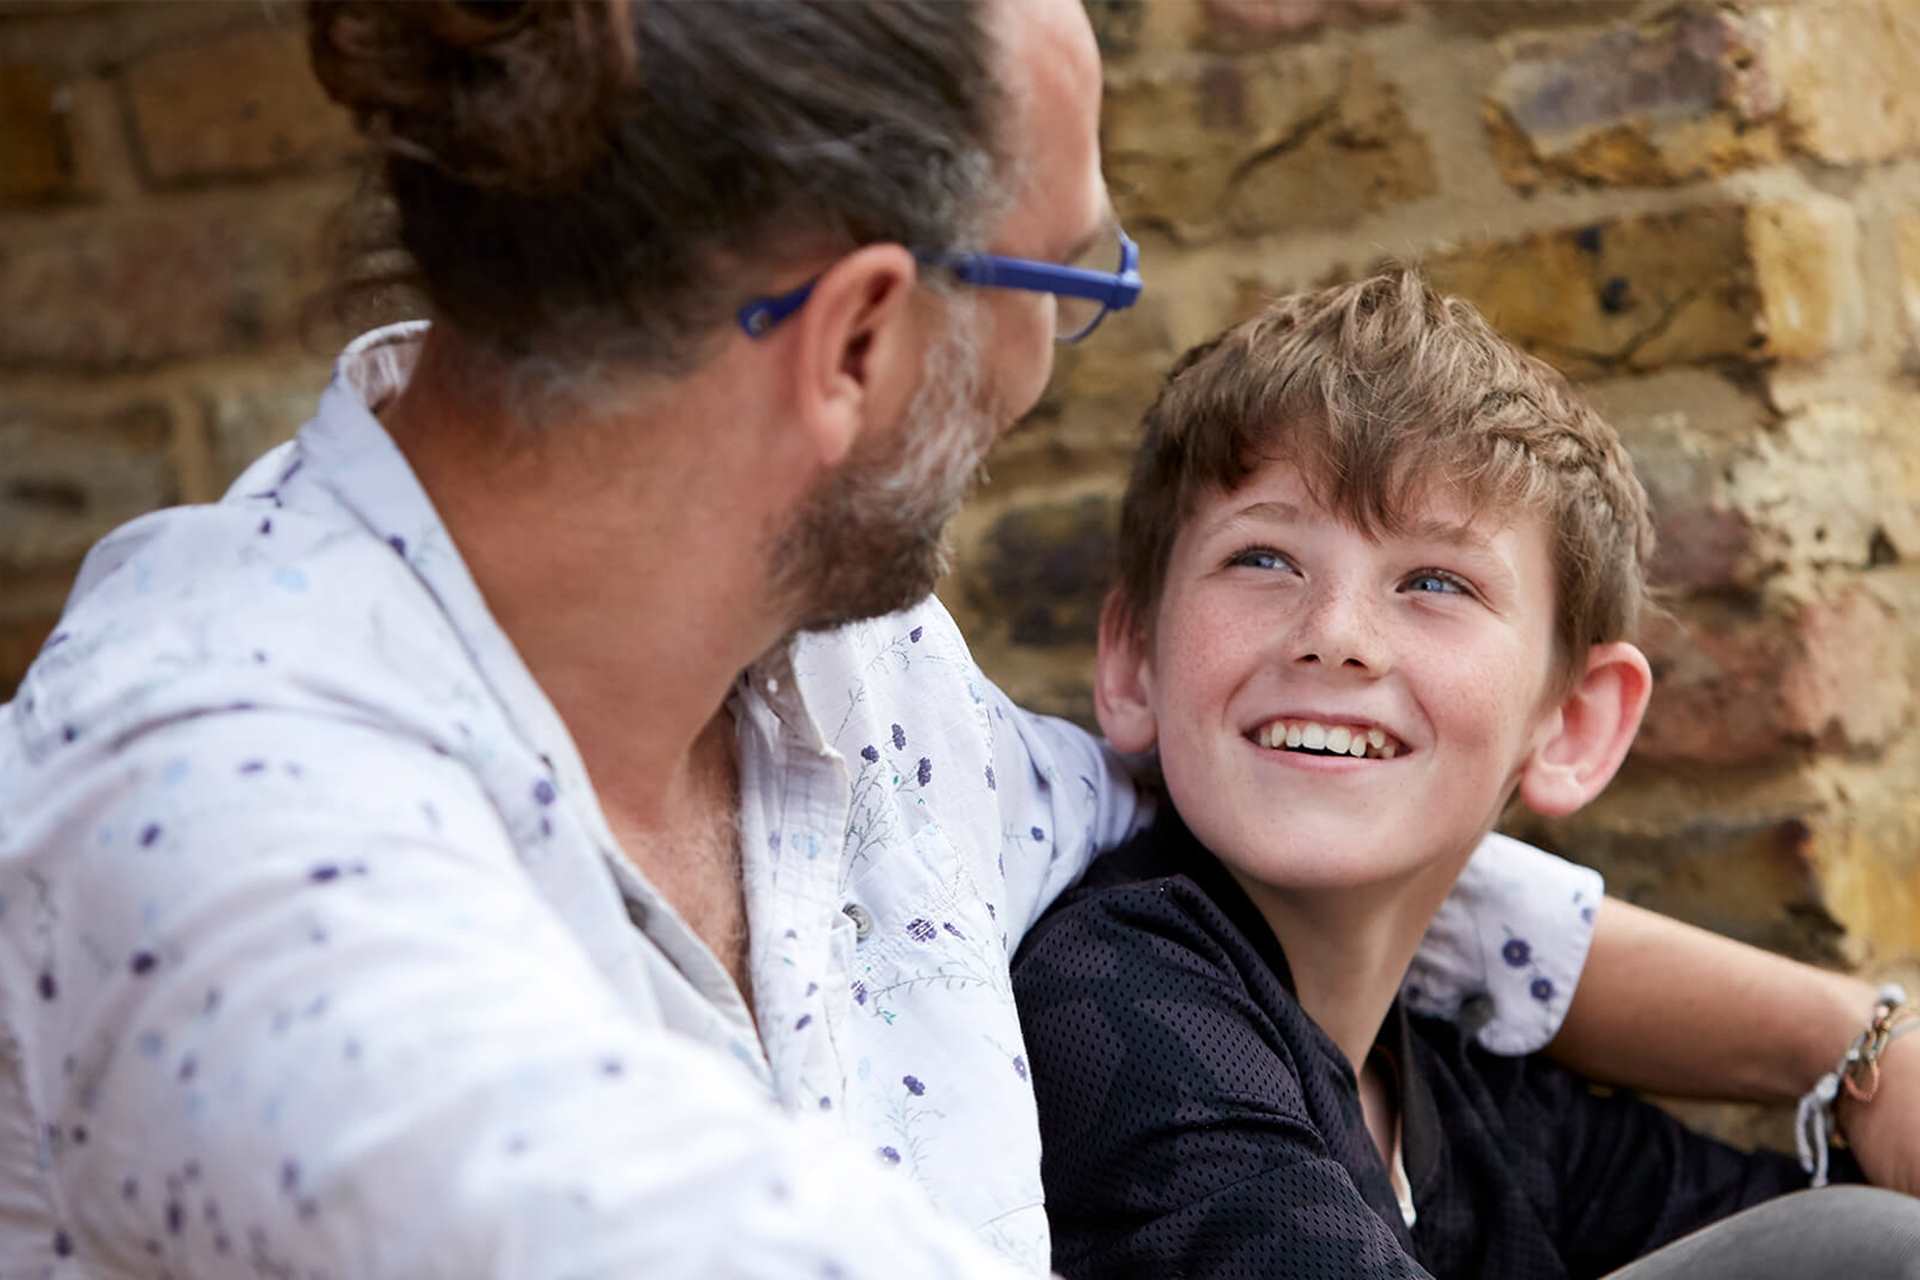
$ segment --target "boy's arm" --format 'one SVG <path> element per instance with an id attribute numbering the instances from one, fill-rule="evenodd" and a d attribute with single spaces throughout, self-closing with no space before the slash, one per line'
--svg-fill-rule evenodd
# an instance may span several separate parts
<path id="1" fill-rule="evenodd" d="M 1557 1060 L 1593 1078 L 1662 1094 L 1782 1103 L 1795 1100 L 1831 1069 L 1870 1016 L 1876 990 L 1865 982 L 1793 961 L 1609 898 L 1599 911 L 1590 956 L 1563 1026 L 1547 1049 Z M 1920 1195 L 1920 1035 L 1896 1041 L 1885 1052 L 1880 1090 L 1869 1106 L 1844 1100 L 1838 1116 L 1865 1174 L 1876 1184 Z"/>
<path id="2" fill-rule="evenodd" d="M 1772 1151 L 1745 1152 L 1687 1127 L 1660 1108 L 1624 1090 L 1600 1089 L 1543 1056 L 1509 1057 L 1462 1049 L 1457 1040 L 1428 1022 L 1414 1030 L 1434 1051 L 1432 1086 L 1450 1093 L 1464 1083 L 1489 1106 L 1493 1149 L 1536 1201 L 1551 1188 L 1539 1222 L 1552 1234 L 1566 1274 L 1606 1275 L 1692 1231 L 1765 1201 L 1806 1187 L 1809 1179 L 1792 1157 Z M 1485 1149 L 1468 1144 L 1469 1158 L 1485 1156 Z"/>

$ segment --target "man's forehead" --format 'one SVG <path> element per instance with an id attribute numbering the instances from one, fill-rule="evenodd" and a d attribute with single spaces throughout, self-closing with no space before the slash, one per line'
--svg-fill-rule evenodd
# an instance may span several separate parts
<path id="1" fill-rule="evenodd" d="M 1069 232 L 1076 237 L 1087 233 L 1108 216 L 1104 186 L 1099 180 L 1098 129 L 1101 77 L 1098 49 L 1080 0 L 993 0 L 991 29 L 1000 48 L 1002 86 L 1007 95 L 1007 155 L 1020 196 L 1008 217 L 1009 230 L 1049 215 L 1075 221 Z"/>

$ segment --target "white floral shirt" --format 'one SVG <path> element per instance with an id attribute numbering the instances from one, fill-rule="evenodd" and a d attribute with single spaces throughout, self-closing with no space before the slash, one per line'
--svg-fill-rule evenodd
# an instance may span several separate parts
<path id="1" fill-rule="evenodd" d="M 116 531 L 89 556 L 64 617 L 0 724 L 0 1275 L 232 1277 L 955 1276 L 1044 1271 L 1048 1257 L 1034 1103 L 1007 975 L 1009 952 L 1052 898 L 1144 816 L 1128 780 L 1097 742 L 1068 724 L 1020 712 L 983 676 L 938 602 L 793 645 L 741 678 L 734 695 L 756 1026 L 723 968 L 618 851 L 567 730 L 491 616 L 428 499 L 370 410 L 404 384 L 420 328 L 371 333 L 347 351 L 313 421 L 249 471 L 220 505 L 157 512 Z M 1484 992 L 1490 1044 L 1532 1049 L 1552 1034 L 1585 956 L 1598 877 L 1522 846 L 1491 840 L 1442 914 L 1416 977 L 1441 1007 Z"/>

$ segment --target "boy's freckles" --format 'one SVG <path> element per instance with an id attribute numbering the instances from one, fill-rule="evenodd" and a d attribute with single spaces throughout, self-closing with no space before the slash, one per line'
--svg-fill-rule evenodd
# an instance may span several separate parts
<path id="1" fill-rule="evenodd" d="M 1260 881 L 1297 889 L 1344 887 L 1394 878 L 1469 851 L 1498 816 L 1542 717 L 1553 646 L 1553 576 L 1544 527 L 1532 518 L 1499 529 L 1469 523 L 1445 499 L 1430 496 L 1411 512 L 1407 534 L 1370 538 L 1315 505 L 1293 468 L 1276 462 L 1232 492 L 1204 498 L 1175 543 L 1147 666 L 1161 762 L 1174 803 L 1200 839 L 1240 872 Z"/>

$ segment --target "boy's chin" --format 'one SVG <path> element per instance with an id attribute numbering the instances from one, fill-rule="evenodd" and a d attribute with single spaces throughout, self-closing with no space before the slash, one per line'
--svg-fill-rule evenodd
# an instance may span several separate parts
<path id="1" fill-rule="evenodd" d="M 1355 829 L 1355 824 L 1308 824 L 1256 838 L 1240 833 L 1216 843 L 1201 838 L 1223 863 L 1244 878 L 1281 893 L 1323 893 L 1377 889 L 1420 879 L 1429 871 L 1456 875 L 1483 833 L 1421 832 L 1418 845 L 1387 839 L 1382 832 Z"/>

